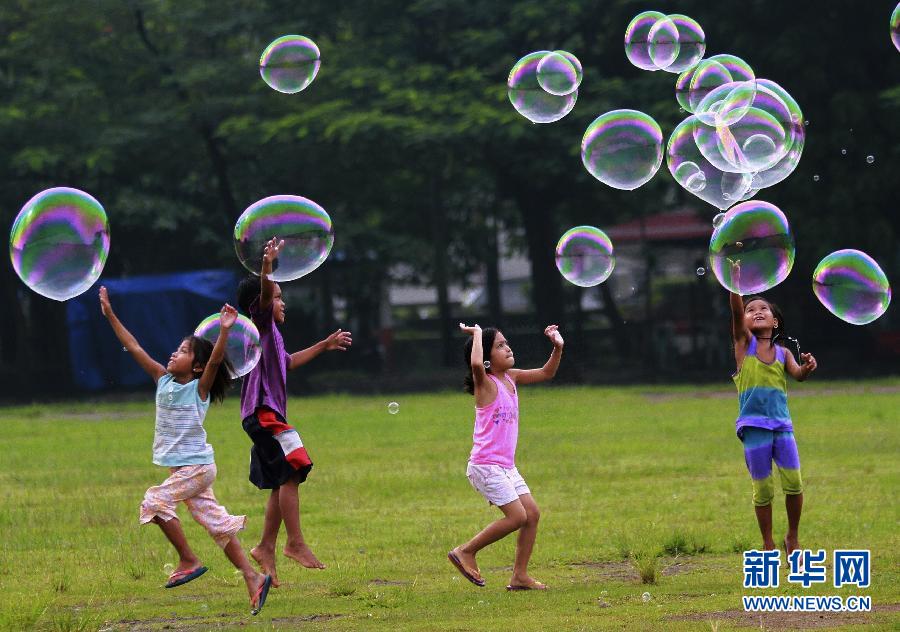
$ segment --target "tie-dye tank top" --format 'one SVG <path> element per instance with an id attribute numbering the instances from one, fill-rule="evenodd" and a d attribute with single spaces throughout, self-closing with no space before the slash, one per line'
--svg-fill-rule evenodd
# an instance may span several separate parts
<path id="1" fill-rule="evenodd" d="M 516 387 L 507 375 L 505 379 L 513 389 L 511 390 L 492 374 L 486 374 L 494 382 L 497 389 L 497 396 L 491 404 L 483 407 L 476 407 L 476 414 L 472 448 L 469 459 L 470 463 L 480 465 L 497 465 L 507 468 L 513 468 L 518 434 L 518 403 Z"/>
<path id="2" fill-rule="evenodd" d="M 770 363 L 764 363 L 757 355 L 758 343 L 757 338 L 751 335 L 748 349 L 740 369 L 732 376 L 739 394 L 739 414 L 735 425 L 739 437 L 743 428 L 749 426 L 776 431 L 794 431 L 787 404 L 785 364 L 786 348 L 775 344 L 775 359 Z"/>

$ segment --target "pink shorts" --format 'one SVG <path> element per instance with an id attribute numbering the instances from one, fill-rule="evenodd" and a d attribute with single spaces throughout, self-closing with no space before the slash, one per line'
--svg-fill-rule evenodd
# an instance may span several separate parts
<path id="1" fill-rule="evenodd" d="M 185 502 L 194 520 L 205 528 L 220 547 L 224 548 L 233 536 L 246 525 L 246 516 L 235 516 L 228 514 L 227 510 L 217 502 L 212 489 L 217 470 L 214 464 L 190 465 L 170 468 L 170 475 L 162 484 L 150 488 L 146 491 L 140 510 L 140 523 L 145 524 L 157 517 L 166 522 L 177 517 L 176 508 L 178 502 Z"/>

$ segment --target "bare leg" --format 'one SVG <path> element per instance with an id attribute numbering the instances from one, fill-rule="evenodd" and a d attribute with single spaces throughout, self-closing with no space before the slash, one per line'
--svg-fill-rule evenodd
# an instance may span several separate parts
<path id="1" fill-rule="evenodd" d="M 169 521 L 165 521 L 158 516 L 153 518 L 153 522 L 159 525 L 164 534 L 176 550 L 179 556 L 179 563 L 175 571 L 180 571 L 191 570 L 199 566 L 201 563 L 188 544 L 183 531 L 182 527 L 178 518 L 173 518 Z"/>
<path id="2" fill-rule="evenodd" d="M 266 506 L 263 531 L 261 539 L 258 545 L 251 549 L 250 553 L 253 558 L 260 566 L 264 573 L 272 576 L 272 586 L 277 588 L 280 584 L 276 571 L 275 548 L 282 519 L 279 500 L 279 489 L 273 489 L 267 502 Z"/>
<path id="3" fill-rule="evenodd" d="M 754 507 L 761 534 L 763 538 L 763 546 L 764 550 L 777 550 L 772 535 L 772 508 L 771 503 L 764 506 L 756 506 Z"/>
<path id="4" fill-rule="evenodd" d="M 464 545 L 455 547 L 453 551 L 467 570 L 480 579 L 480 574 L 475 557 L 478 551 L 491 544 L 501 539 L 512 532 L 523 527 L 527 521 L 527 514 L 522 502 L 518 499 L 498 508 L 503 512 L 504 517 L 491 523 Z"/>
<path id="5" fill-rule="evenodd" d="M 235 567 L 242 572 L 243 577 L 246 584 L 252 607 L 256 606 L 255 599 L 257 591 L 262 585 L 265 579 L 265 575 L 261 573 L 256 572 L 250 564 L 236 536 L 232 536 L 224 549 L 225 554 Z"/>
<path id="6" fill-rule="evenodd" d="M 325 565 L 319 561 L 305 542 L 300 526 L 299 483 L 295 480 L 291 480 L 279 487 L 279 501 L 281 514 L 287 534 L 287 542 L 283 551 L 286 556 L 298 562 L 306 568 L 324 569 Z"/>
<path id="7" fill-rule="evenodd" d="M 799 548 L 799 524 L 802 511 L 803 499 L 803 493 L 794 495 L 788 494 L 785 495 L 785 504 L 788 520 L 788 529 L 785 541 L 786 552 L 789 554 L 794 550 Z"/>
<path id="8" fill-rule="evenodd" d="M 540 516 L 540 512 L 530 493 L 518 496 L 526 512 L 526 522 L 519 530 L 514 567 L 510 585 L 534 587 L 543 585 L 530 577 L 527 571 L 527 567 L 532 553 L 537 531 Z"/>

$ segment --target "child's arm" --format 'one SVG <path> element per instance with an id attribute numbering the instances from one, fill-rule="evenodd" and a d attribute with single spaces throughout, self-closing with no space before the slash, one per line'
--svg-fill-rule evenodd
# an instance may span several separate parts
<path id="1" fill-rule="evenodd" d="M 160 364 L 151 358 L 141 347 L 135 338 L 122 324 L 116 316 L 111 306 L 105 286 L 101 286 L 99 290 L 100 303 L 102 312 L 109 322 L 115 334 L 122 345 L 134 358 L 141 368 L 153 378 L 154 382 L 158 382 L 161 377 L 166 374 L 166 369 Z"/>
<path id="2" fill-rule="evenodd" d="M 546 381 L 553 379 L 558 369 L 560 363 L 564 342 L 558 330 L 558 325 L 550 325 L 545 328 L 544 333 L 553 342 L 553 348 L 550 357 L 542 368 L 525 370 L 515 369 L 511 369 L 507 372 L 516 384 L 528 384 Z"/>
<path id="3" fill-rule="evenodd" d="M 799 366 L 792 353 L 786 350 L 785 355 L 785 367 L 787 371 L 793 378 L 799 382 L 806 380 L 811 372 L 816 371 L 817 365 L 816 360 L 812 354 L 808 353 L 801 353 L 800 357 L 803 364 Z"/>
<path id="4" fill-rule="evenodd" d="M 227 341 L 230 330 L 237 318 L 237 310 L 226 303 L 220 311 L 220 331 L 209 359 L 199 380 L 198 387 L 198 394 L 203 402 L 207 399 L 210 389 L 214 382 L 218 370 L 224 358 Z"/>
<path id="5" fill-rule="evenodd" d="M 325 351 L 347 351 L 352 343 L 352 336 L 351 332 L 338 329 L 325 339 L 307 348 L 290 355 L 290 361 L 288 366 L 288 370 L 294 369 L 302 365 L 307 363 Z"/>
<path id="6" fill-rule="evenodd" d="M 734 346 L 735 358 L 738 369 L 742 364 L 743 359 L 749 346 L 750 333 L 746 326 L 743 299 L 741 295 L 730 291 L 729 301 L 730 303 L 732 335 Z M 734 283 L 739 286 L 740 282 L 740 263 L 739 260 L 732 262 L 732 275 Z"/>
<path id="7" fill-rule="evenodd" d="M 278 256 L 280 250 L 284 245 L 284 240 L 277 241 L 277 237 L 273 237 L 264 247 L 260 277 L 261 283 L 261 288 L 259 306 L 259 311 L 264 312 L 271 306 L 274 295 L 274 282 L 270 277 L 273 271 L 273 262 Z"/>

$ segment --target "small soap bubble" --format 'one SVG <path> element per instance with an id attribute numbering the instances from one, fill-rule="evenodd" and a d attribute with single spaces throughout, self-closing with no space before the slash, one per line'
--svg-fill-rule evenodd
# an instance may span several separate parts
<path id="1" fill-rule="evenodd" d="M 804 126 L 809 126 L 810 122 L 808 119 L 806 120 L 804 120 Z"/>
<path id="2" fill-rule="evenodd" d="M 581 287 L 592 287 L 604 282 L 611 274 L 615 266 L 615 259 L 612 242 L 602 230 L 591 226 L 577 226 L 564 233 L 557 244 L 555 254 L 556 266 L 566 280 Z"/>
<path id="3" fill-rule="evenodd" d="M 273 281 L 279 282 L 295 280 L 312 272 L 324 262 L 330 253 L 334 240 L 334 231 L 331 219 L 327 212 L 314 201 L 295 195 L 275 195 L 259 200 L 247 208 L 236 221 L 233 235 L 236 252 L 241 263 L 250 273 L 259 274 L 261 267 L 263 253 L 266 243 L 274 237 L 284 241 L 271 275 Z"/>
<path id="4" fill-rule="evenodd" d="M 646 603 L 650 601 L 651 597 L 650 593 L 648 592 L 644 592 L 641 597 L 643 602 Z"/>
<path id="5" fill-rule="evenodd" d="M 488 370 L 491 368 L 491 362 L 489 361 L 484 361 L 483 364 L 485 369 Z"/>
<path id="6" fill-rule="evenodd" d="M 389 414 L 394 415 L 396 415 L 399 411 L 400 405 L 396 402 L 390 402 L 388 405 L 388 410 Z"/>
<path id="7" fill-rule="evenodd" d="M 308 37 L 297 35 L 285 35 L 271 42 L 262 53 L 259 64 L 261 77 L 274 90 L 289 94 L 300 92 L 313 82 L 321 65 L 320 52 L 316 44 Z"/>
<path id="8" fill-rule="evenodd" d="M 225 354 L 232 366 L 231 378 L 235 379 L 243 376 L 250 372 L 257 364 L 261 355 L 260 336 L 257 328 L 251 320 L 241 313 L 232 326 L 227 339 Z M 214 344 L 220 334 L 220 313 L 215 313 L 204 319 L 195 329 L 194 335 L 205 339 Z"/>
<path id="9" fill-rule="evenodd" d="M 698 267 L 696 270 L 696 272 L 697 276 L 701 276 L 705 275 L 706 270 L 702 267 Z"/>
<path id="10" fill-rule="evenodd" d="M 128 351 L 127 347 L 122 346 L 124 347 L 122 347 L 123 352 L 127 352 Z"/>
<path id="11" fill-rule="evenodd" d="M 847 153 L 847 149 L 846 148 L 842 148 L 841 150 L 841 154 L 844 155 L 848 154 Z"/>
<path id="12" fill-rule="evenodd" d="M 516 111 L 533 123 L 552 123 L 566 116 L 574 106 L 578 95 L 577 88 L 565 95 L 552 94 L 542 87 L 538 74 L 538 65 L 552 52 L 544 50 L 530 53 L 518 60 L 511 70 L 508 78 L 507 87 L 508 98 Z M 564 51 L 559 51 L 559 56 L 553 56 L 553 60 L 563 59 L 575 72 L 573 81 L 578 80 L 578 70 Z M 550 77 L 541 76 L 547 83 Z"/>
<path id="13" fill-rule="evenodd" d="M 874 156 L 872 155 L 868 155 L 866 158 L 866 162 L 869 164 L 873 164 L 875 160 Z"/>
<path id="14" fill-rule="evenodd" d="M 714 227 L 717 228 L 722 222 L 725 218 L 725 213 L 717 213 L 719 214 L 715 215 L 712 222 Z"/>
<path id="15" fill-rule="evenodd" d="M 813 176 L 813 181 L 818 182 L 820 180 L 820 176 L 817 174 Z"/>

